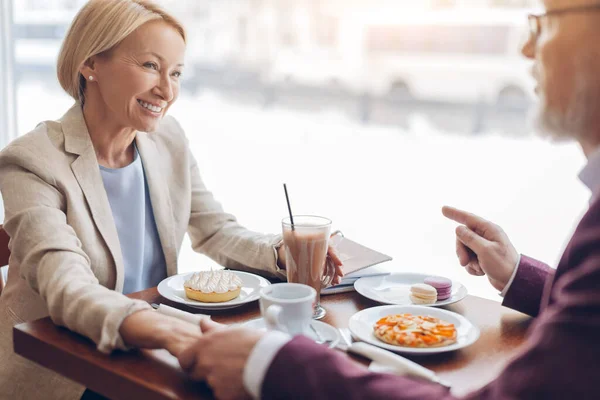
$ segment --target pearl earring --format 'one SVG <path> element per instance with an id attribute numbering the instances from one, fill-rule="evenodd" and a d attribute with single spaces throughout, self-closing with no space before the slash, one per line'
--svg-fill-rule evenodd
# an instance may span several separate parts
<path id="1" fill-rule="evenodd" d="M 93 81 L 94 79 L 94 77 L 90 75 L 89 78 L 90 81 Z"/>

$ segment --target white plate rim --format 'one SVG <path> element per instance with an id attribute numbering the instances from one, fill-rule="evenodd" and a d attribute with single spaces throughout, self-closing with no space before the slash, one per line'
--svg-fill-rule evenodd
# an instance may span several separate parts
<path id="1" fill-rule="evenodd" d="M 438 308 L 433 308 L 416 305 L 385 305 L 364 309 L 351 316 L 348 322 L 348 326 L 354 338 L 361 341 L 398 353 L 423 354 L 435 354 L 454 351 L 470 346 L 480 338 L 480 329 L 463 316 L 457 313 L 451 311 Z M 445 315 L 451 319 L 457 319 L 461 322 L 457 329 L 465 328 L 469 330 L 464 340 L 459 337 L 458 343 L 447 346 L 431 348 L 415 348 L 396 346 L 382 342 L 373 335 L 371 326 L 369 331 L 370 335 L 364 336 L 361 331 L 357 331 L 357 324 L 364 324 L 360 318 L 371 313 L 374 314 L 378 312 L 387 313 L 385 315 L 403 313 L 408 312 L 422 314 L 440 314 L 443 320 Z"/>
<path id="2" fill-rule="evenodd" d="M 399 276 L 410 277 L 414 277 L 423 280 L 428 277 L 435 276 L 431 275 L 418 273 L 411 273 L 397 272 L 382 276 L 364 277 L 360 278 L 354 283 L 354 287 L 357 292 L 363 296 L 376 302 L 388 305 L 417 305 L 412 303 L 401 303 L 393 302 L 379 296 L 373 296 L 369 293 L 367 285 L 373 281 L 378 282 Z M 452 280 L 453 287 L 458 287 L 458 293 L 445 300 L 439 301 L 433 304 L 421 305 L 427 307 L 438 307 L 453 304 L 464 299 L 468 294 L 467 288 L 460 282 Z"/>
<path id="3" fill-rule="evenodd" d="M 168 285 L 172 279 L 180 278 L 184 279 L 188 276 L 201 271 L 187 272 L 173 275 L 162 280 L 157 287 L 159 294 L 163 297 L 174 302 L 191 307 L 200 309 L 221 310 L 239 307 L 259 299 L 260 295 L 260 289 L 267 286 L 271 285 L 270 281 L 259 275 L 243 271 L 231 270 L 226 270 L 233 273 L 234 273 L 243 279 L 244 276 L 257 278 L 259 282 L 259 285 L 254 293 L 243 300 L 237 298 L 226 302 L 218 303 L 206 303 L 188 299 L 173 295 L 168 291 L 172 290 Z"/>
<path id="4" fill-rule="evenodd" d="M 310 324 L 314 323 L 318 326 L 324 326 L 328 329 L 335 333 L 335 338 L 328 347 L 332 348 L 336 348 L 334 347 L 339 344 L 341 340 L 341 335 L 338 329 L 331 325 L 319 320 L 312 320 Z M 264 317 L 260 317 L 243 322 L 239 325 L 256 329 L 256 327 L 253 327 L 252 324 L 256 324 L 260 321 L 264 321 Z"/>

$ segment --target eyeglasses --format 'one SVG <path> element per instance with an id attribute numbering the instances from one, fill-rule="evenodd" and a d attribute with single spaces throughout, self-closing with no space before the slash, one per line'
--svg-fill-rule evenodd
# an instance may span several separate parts
<path id="1" fill-rule="evenodd" d="M 591 5 L 585 5 L 552 10 L 542 14 L 532 14 L 528 15 L 528 19 L 529 27 L 530 38 L 536 39 L 540 36 L 541 32 L 541 20 L 546 17 L 553 16 L 558 16 L 570 13 L 584 12 L 589 11 L 600 11 L 600 4 L 593 4 Z"/>

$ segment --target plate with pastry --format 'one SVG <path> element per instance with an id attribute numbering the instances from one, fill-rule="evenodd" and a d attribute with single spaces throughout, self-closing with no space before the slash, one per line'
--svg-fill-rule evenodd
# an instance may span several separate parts
<path id="1" fill-rule="evenodd" d="M 258 300 L 260 290 L 271 283 L 261 276 L 246 272 L 229 270 L 212 270 L 192 273 L 185 273 L 172 276 L 161 281 L 157 288 L 160 295 L 172 301 L 199 309 L 216 310 L 234 308 Z"/>
<path id="2" fill-rule="evenodd" d="M 349 328 L 353 336 L 357 339 L 385 349 L 400 353 L 423 354 L 429 354 L 453 351 L 469 346 L 479 338 L 480 330 L 460 314 L 441 309 L 416 305 L 406 306 L 391 305 L 368 308 L 353 315 L 349 321 Z"/>
<path id="3" fill-rule="evenodd" d="M 466 287 L 459 282 L 443 277 L 417 273 L 394 273 L 389 275 L 360 278 L 353 284 L 357 292 L 370 299 L 384 304 L 397 305 L 411 305 L 436 306 L 448 305 L 459 301 L 466 297 L 468 293 Z"/>

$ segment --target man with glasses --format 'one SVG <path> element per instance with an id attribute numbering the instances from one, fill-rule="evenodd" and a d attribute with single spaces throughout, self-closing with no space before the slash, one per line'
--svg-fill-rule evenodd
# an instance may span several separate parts
<path id="1" fill-rule="evenodd" d="M 456 231 L 457 253 L 460 262 L 472 275 L 487 275 L 490 283 L 504 294 L 504 305 L 537 317 L 520 352 L 490 384 L 465 397 L 471 399 L 600 399 L 600 314 L 600 0 L 545 0 L 546 13 L 529 16 L 530 37 L 522 50 L 522 54 L 533 61 L 533 72 L 540 101 L 535 117 L 536 125 L 545 135 L 555 140 L 577 140 L 589 162 L 579 176 L 592 192 L 589 209 L 577 227 L 555 271 L 544 264 L 528 257 L 519 255 L 500 227 L 477 216 L 449 207 L 443 209 L 444 215 L 460 223 Z M 441 386 L 410 378 L 368 372 L 341 355 L 302 337 L 290 338 L 279 332 L 262 333 L 242 328 L 225 328 L 206 320 L 203 327 L 204 336 L 181 356 L 180 363 L 194 378 L 206 380 L 219 398 L 235 398 L 249 394 L 255 397 L 328 399 L 332 398 L 375 399 L 454 399 L 453 394 Z"/>

